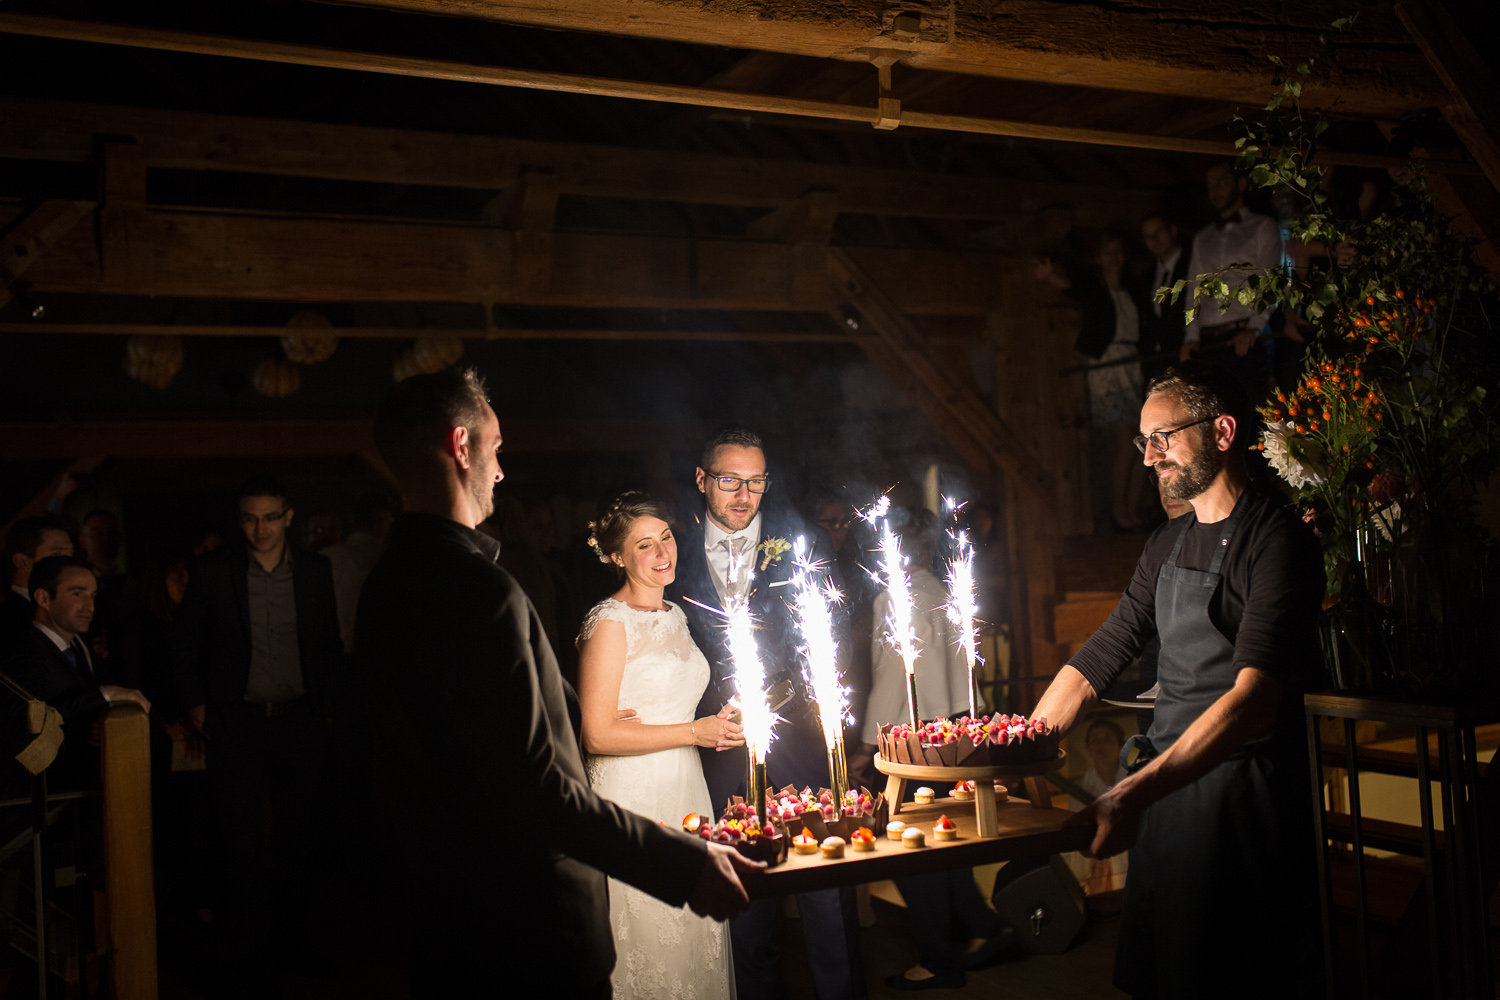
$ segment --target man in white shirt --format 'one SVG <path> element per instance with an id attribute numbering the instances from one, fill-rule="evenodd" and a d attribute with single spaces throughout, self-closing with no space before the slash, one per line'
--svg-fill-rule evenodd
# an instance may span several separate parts
<path id="1" fill-rule="evenodd" d="M 1194 241 L 1185 300 L 1191 306 L 1193 288 L 1199 275 L 1218 273 L 1235 264 L 1248 264 L 1228 271 L 1222 275 L 1232 290 L 1241 286 L 1247 277 L 1277 268 L 1282 264 L 1283 249 L 1279 228 L 1273 218 L 1249 211 L 1244 200 L 1248 180 L 1235 172 L 1230 161 L 1214 163 L 1205 174 L 1206 192 L 1219 217 L 1199 231 Z M 1222 307 L 1206 298 L 1197 304 L 1198 312 L 1187 326 L 1179 356 L 1183 361 L 1205 348 L 1213 348 L 1212 360 L 1232 370 L 1254 402 L 1265 394 L 1268 369 L 1265 345 L 1260 339 L 1270 315 L 1268 311 L 1256 310 L 1232 300 Z"/>

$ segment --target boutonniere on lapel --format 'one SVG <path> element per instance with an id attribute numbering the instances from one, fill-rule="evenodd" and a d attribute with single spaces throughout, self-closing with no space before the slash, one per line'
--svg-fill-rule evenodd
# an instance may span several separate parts
<path id="1" fill-rule="evenodd" d="M 761 542 L 757 548 L 762 555 L 759 568 L 762 573 L 770 566 L 779 562 L 783 555 L 791 549 L 791 544 L 787 539 L 779 537 L 772 537 Z"/>

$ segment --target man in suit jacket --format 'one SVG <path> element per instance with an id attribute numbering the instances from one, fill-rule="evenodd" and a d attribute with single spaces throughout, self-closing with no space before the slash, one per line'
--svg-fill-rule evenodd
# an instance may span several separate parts
<path id="1" fill-rule="evenodd" d="M 188 706 L 190 721 L 208 739 L 208 762 L 224 844 L 228 898 L 239 967 L 228 971 L 236 984 L 252 986 L 266 971 L 274 930 L 292 950 L 284 956 L 308 966 L 306 927 L 327 735 L 325 700 L 343 657 L 330 563 L 319 554 L 292 550 L 286 535 L 294 513 L 279 483 L 258 477 L 241 488 L 238 505 L 245 545 L 230 545 L 200 558 L 173 626 L 172 655 L 182 704 Z M 268 793 L 272 804 L 274 862 L 264 847 L 265 803 Z M 271 913 L 273 893 L 280 912 Z"/>
<path id="2" fill-rule="evenodd" d="M 1188 280 L 1192 248 L 1181 245 L 1177 226 L 1162 211 L 1152 211 L 1141 220 L 1141 239 L 1153 258 L 1151 276 L 1140 297 L 1141 333 L 1141 353 L 1143 357 L 1160 354 L 1166 356 L 1141 363 L 1147 384 L 1176 361 L 1185 334 L 1185 311 L 1191 299 L 1186 286 L 1175 302 L 1157 302 L 1155 297 L 1158 287 L 1173 287 L 1178 280 Z"/>
<path id="3" fill-rule="evenodd" d="M 93 617 L 98 584 L 88 562 L 65 554 L 41 558 L 29 568 L 30 594 L 35 613 L 31 627 L 21 634 L 4 662 L 3 671 L 32 697 L 57 709 L 71 730 L 66 732 L 63 751 L 48 773 L 54 789 L 98 785 L 97 754 L 90 745 L 90 725 L 100 710 L 117 702 L 133 702 L 149 712 L 150 703 L 138 690 L 102 683 L 83 638 Z"/>
<path id="4" fill-rule="evenodd" d="M 770 785 L 829 786 L 826 746 L 796 649 L 799 643 L 788 601 L 794 554 L 771 555 L 767 542 L 807 537 L 814 562 L 830 567 L 834 553 L 827 532 L 806 524 L 791 511 L 762 510 L 762 499 L 770 485 L 761 439 L 745 428 L 728 428 L 705 445 L 695 481 L 705 500 L 705 514 L 679 539 L 677 576 L 665 595 L 684 609 L 694 640 L 711 664 L 711 680 L 697 714 L 716 714 L 736 691 L 721 617 L 703 607 L 723 609 L 731 592 L 748 593 L 772 708 L 782 717 L 766 757 Z M 819 1000 L 865 996 L 853 889 L 801 893 L 798 898 L 810 968 Z M 773 900 L 760 900 L 731 925 L 738 995 L 745 1000 L 781 995 Z M 701 755 L 709 791 L 716 810 L 746 787 L 745 755 L 710 751 Z"/>
<path id="5" fill-rule="evenodd" d="M 7 587 L 0 595 L 0 651 L 28 636 L 36 609 L 30 597 L 29 577 L 34 563 L 50 556 L 73 556 L 74 544 L 66 523 L 55 515 L 47 514 L 18 520 L 6 531 L 3 564 Z"/>
<path id="6" fill-rule="evenodd" d="M 481 381 L 472 371 L 452 370 L 406 379 L 393 389 L 377 415 L 375 437 L 382 456 L 399 481 L 405 514 L 391 527 L 385 552 L 365 582 L 355 622 L 354 654 L 374 737 L 376 779 L 414 903 L 412 994 L 448 998 L 471 992 L 476 959 L 493 973 L 493 993 L 522 996 L 608 996 L 615 955 L 609 922 L 606 874 L 705 916 L 726 920 L 748 902 L 736 872 L 756 868 L 731 849 L 668 829 L 600 798 L 588 786 L 577 736 L 578 698 L 562 678 L 535 609 L 512 577 L 497 564 L 498 544 L 474 529 L 492 513 L 501 434 Z"/>

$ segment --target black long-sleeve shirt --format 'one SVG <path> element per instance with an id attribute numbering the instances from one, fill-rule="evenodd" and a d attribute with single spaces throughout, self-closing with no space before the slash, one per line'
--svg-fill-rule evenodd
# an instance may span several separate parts
<path id="1" fill-rule="evenodd" d="M 1287 695 L 1298 697 L 1319 674 L 1316 626 L 1325 580 L 1319 545 L 1311 530 L 1291 512 L 1264 496 L 1253 495 L 1231 540 L 1220 570 L 1223 579 L 1209 606 L 1211 623 L 1235 646 L 1235 669 L 1256 668 L 1283 682 Z M 1130 583 L 1113 613 L 1069 662 L 1086 677 L 1096 692 L 1102 692 L 1156 635 L 1155 594 L 1158 574 L 1182 530 L 1188 531 L 1178 562 L 1184 568 L 1208 571 L 1222 531 L 1222 523 L 1202 524 L 1190 517 L 1165 522 L 1148 540 Z"/>

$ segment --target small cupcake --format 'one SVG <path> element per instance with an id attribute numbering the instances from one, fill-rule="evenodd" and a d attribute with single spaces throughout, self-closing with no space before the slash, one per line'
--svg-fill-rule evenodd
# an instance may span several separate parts
<path id="1" fill-rule="evenodd" d="M 856 852 L 871 852 L 875 850 L 875 839 L 873 833 L 865 827 L 858 827 L 852 833 L 850 839 L 851 849 Z"/>
<path id="2" fill-rule="evenodd" d="M 898 820 L 892 820 L 886 826 L 886 834 L 889 840 L 900 841 L 906 828 L 906 824 L 902 821 Z"/>
<path id="3" fill-rule="evenodd" d="M 793 845 L 794 849 L 797 854 L 808 855 L 815 854 L 818 850 L 818 843 L 816 839 L 804 832 L 793 838 Z"/>
<path id="4" fill-rule="evenodd" d="M 935 839 L 939 841 L 954 841 L 957 836 L 957 829 L 955 824 L 944 814 L 935 822 L 933 830 Z"/>
<path id="5" fill-rule="evenodd" d="M 912 826 L 905 829 L 902 834 L 901 840 L 904 847 L 910 849 L 922 848 L 925 847 L 925 837 L 923 833 L 919 828 Z"/>
<path id="6" fill-rule="evenodd" d="M 822 856 L 826 859 L 835 859 L 844 857 L 845 845 L 845 840 L 837 836 L 831 836 L 823 840 L 821 847 Z"/>
<path id="7" fill-rule="evenodd" d="M 975 784 L 971 781 L 959 781 L 954 788 L 954 799 L 961 801 L 972 801 L 975 797 Z"/>
<path id="8" fill-rule="evenodd" d="M 934 790 L 929 787 L 923 786 L 916 789 L 915 794 L 915 802 L 918 804 L 931 804 L 935 799 L 936 795 Z"/>

